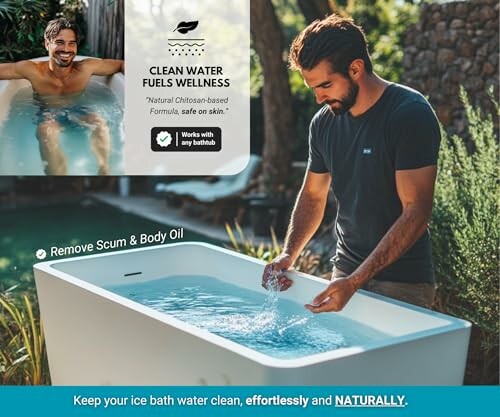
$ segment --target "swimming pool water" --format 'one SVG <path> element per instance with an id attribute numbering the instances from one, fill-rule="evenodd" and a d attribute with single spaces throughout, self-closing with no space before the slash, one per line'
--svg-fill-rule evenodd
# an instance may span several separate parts
<path id="1" fill-rule="evenodd" d="M 174 226 L 163 225 L 129 213 L 124 212 L 91 199 L 83 199 L 79 202 L 44 205 L 39 205 L 32 207 L 19 207 L 8 210 L 0 210 L 0 293 L 14 286 L 21 292 L 34 293 L 33 264 L 40 261 L 34 256 L 38 249 L 45 249 L 49 255 L 51 246 L 66 247 L 94 243 L 99 239 L 111 240 L 125 238 L 133 234 L 137 235 L 141 233 L 153 234 L 160 230 L 169 231 Z M 202 241 L 222 246 L 222 242 L 213 240 L 185 229 L 184 234 L 184 240 Z M 55 259 L 62 259 L 63 257 L 54 258 L 50 256 L 46 260 Z M 130 245 L 130 249 L 138 247 Z"/>
<path id="2" fill-rule="evenodd" d="M 173 276 L 148 282 L 109 287 L 106 289 L 158 311 L 167 313 L 180 320 L 228 339 L 269 356 L 282 359 L 293 359 L 341 348 L 365 344 L 370 341 L 380 340 L 388 336 L 383 333 L 334 313 L 319 315 L 314 315 L 297 303 L 283 299 L 274 291 L 269 291 L 267 295 L 239 287 L 208 276 Z"/>
<path id="3" fill-rule="evenodd" d="M 123 174 L 123 164 L 122 149 L 123 145 L 122 128 L 123 110 L 119 104 L 117 98 L 109 88 L 99 83 L 91 83 L 83 93 L 73 97 L 60 106 L 46 105 L 34 98 L 32 88 L 28 87 L 20 89 L 12 99 L 7 119 L 0 128 L 0 175 L 45 175 L 44 168 L 36 135 L 36 128 L 45 115 L 52 114 L 61 126 L 60 147 L 67 159 L 67 175 L 96 175 L 98 171 L 98 166 L 90 144 L 91 130 L 86 126 L 77 122 L 77 116 L 92 113 L 100 115 L 107 123 L 110 131 L 111 141 L 111 150 L 109 156 L 109 167 L 111 176 Z"/>

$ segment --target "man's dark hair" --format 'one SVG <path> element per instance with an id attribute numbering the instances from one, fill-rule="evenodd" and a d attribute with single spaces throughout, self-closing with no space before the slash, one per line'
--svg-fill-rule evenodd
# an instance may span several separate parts
<path id="1" fill-rule="evenodd" d="M 51 41 L 53 39 L 63 30 L 68 29 L 72 30 L 75 34 L 77 45 L 79 42 L 79 32 L 77 27 L 74 23 L 67 19 L 63 18 L 58 18 L 49 22 L 45 30 L 44 37 L 47 41 Z"/>
<path id="2" fill-rule="evenodd" d="M 350 64 L 356 59 L 363 59 L 367 73 L 373 73 L 373 68 L 369 54 L 365 35 L 362 28 L 356 25 L 351 18 L 344 18 L 337 15 L 333 14 L 322 20 L 317 20 L 313 22 L 307 27 L 296 37 L 291 46 L 289 58 L 289 64 L 292 69 L 304 70 L 311 70 L 324 59 L 328 60 L 331 66 L 333 72 L 337 72 L 347 76 Z"/>

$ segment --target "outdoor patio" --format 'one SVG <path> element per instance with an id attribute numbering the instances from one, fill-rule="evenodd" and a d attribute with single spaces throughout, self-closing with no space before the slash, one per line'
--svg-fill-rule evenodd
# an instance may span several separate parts
<path id="1" fill-rule="evenodd" d="M 206 220 L 200 216 L 195 217 L 189 214 L 189 211 L 183 208 L 176 208 L 168 206 L 164 198 L 162 199 L 144 195 L 132 195 L 124 197 L 114 193 L 100 193 L 91 193 L 90 196 L 102 202 L 110 205 L 128 213 L 134 214 L 159 223 L 177 227 L 183 227 L 216 240 L 229 242 L 229 238 L 225 230 L 224 224 L 215 223 Z M 258 245 L 261 243 L 267 244 L 272 242 L 270 236 L 255 236 L 251 226 L 242 226 L 245 237 L 250 238 Z"/>

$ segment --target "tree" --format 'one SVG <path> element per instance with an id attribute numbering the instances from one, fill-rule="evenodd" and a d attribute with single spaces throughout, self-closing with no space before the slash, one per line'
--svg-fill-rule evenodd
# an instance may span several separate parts
<path id="1" fill-rule="evenodd" d="M 375 4 L 378 1 L 370 0 L 297 0 L 300 9 L 309 24 L 316 19 L 322 19 L 331 13 L 335 13 L 344 16 L 352 16 L 357 9 L 366 7 L 374 9 Z M 411 2 L 414 0 L 404 0 L 407 2 Z"/>
<path id="2" fill-rule="evenodd" d="M 298 0 L 298 5 L 301 11 L 306 19 L 308 23 L 310 23 L 317 19 L 321 19 L 330 14 L 335 10 L 335 0 Z"/>
<path id="3" fill-rule="evenodd" d="M 289 176 L 291 163 L 291 150 L 294 139 L 294 121 L 292 107 L 292 101 L 288 79 L 287 67 L 283 57 L 283 36 L 271 0 L 251 0 L 251 23 L 253 43 L 260 60 L 264 81 L 262 92 L 264 124 L 263 171 L 261 183 L 261 190 L 269 194 L 274 194 L 281 191 Z"/>

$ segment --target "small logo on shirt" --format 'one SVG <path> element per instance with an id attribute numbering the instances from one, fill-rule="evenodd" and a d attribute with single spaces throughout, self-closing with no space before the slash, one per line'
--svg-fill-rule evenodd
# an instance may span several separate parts
<path id="1" fill-rule="evenodd" d="M 373 152 L 372 148 L 363 148 L 362 153 L 365 155 L 371 155 Z"/>

